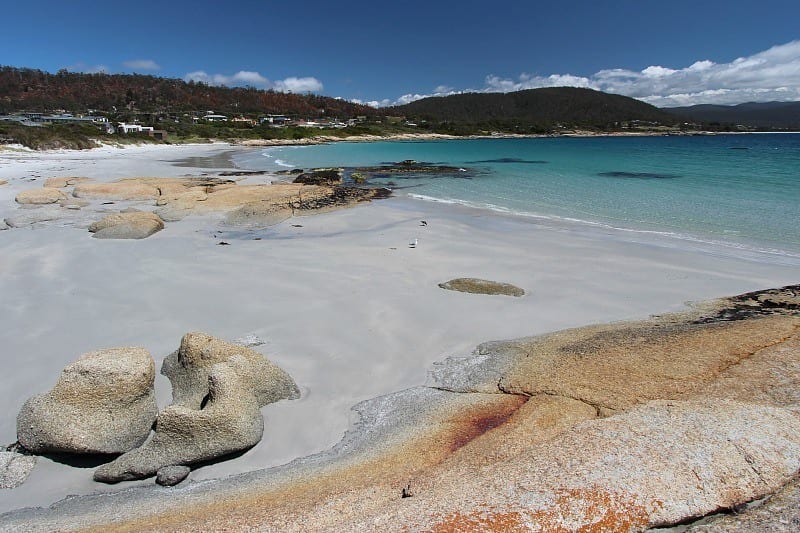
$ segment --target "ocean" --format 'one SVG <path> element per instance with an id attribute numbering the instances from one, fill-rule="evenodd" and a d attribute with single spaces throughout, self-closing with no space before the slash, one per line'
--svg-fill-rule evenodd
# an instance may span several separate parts
<path id="1" fill-rule="evenodd" d="M 387 176 L 371 180 L 372 184 L 388 186 L 398 195 L 416 200 L 454 204 L 516 216 L 646 234 L 653 233 L 680 240 L 713 243 L 720 246 L 795 260 L 800 258 L 800 134 L 748 134 L 699 136 L 481 139 L 328 144 L 324 145 L 272 147 L 237 156 L 235 163 L 244 168 L 275 170 L 291 168 L 338 167 L 352 168 L 407 160 L 453 166 L 463 170 L 439 175 Z"/>

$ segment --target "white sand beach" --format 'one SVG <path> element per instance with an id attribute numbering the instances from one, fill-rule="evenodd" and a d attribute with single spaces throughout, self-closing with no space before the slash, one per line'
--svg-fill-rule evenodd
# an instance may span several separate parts
<path id="1" fill-rule="evenodd" d="M 222 226 L 214 216 L 195 216 L 166 224 L 166 229 L 144 240 L 96 240 L 85 228 L 99 217 L 97 204 L 75 212 L 73 218 L 0 231 L 0 360 L 4 369 L 0 378 L 0 446 L 16 441 L 16 415 L 27 398 L 51 388 L 63 367 L 85 352 L 117 346 L 143 346 L 155 357 L 157 369 L 165 356 L 176 349 L 184 333 L 198 330 L 230 341 L 252 334 L 264 342 L 255 348 L 288 372 L 301 388 L 302 399 L 269 405 L 262 409 L 267 424 L 262 442 L 241 457 L 193 470 L 192 480 L 211 479 L 273 466 L 329 448 L 339 440 L 355 417 L 350 408 L 360 401 L 425 383 L 430 365 L 451 355 L 467 355 L 481 342 L 532 335 L 587 324 L 639 318 L 681 309 L 689 302 L 797 282 L 798 261 L 656 236 L 504 216 L 489 212 L 398 197 L 340 211 L 294 218 L 260 231 Z M 0 210 L 0 220 L 27 211 L 13 202 L 19 191 L 40 187 L 46 177 L 85 176 L 102 182 L 124 177 L 216 174 L 223 166 L 219 154 L 247 148 L 222 145 L 103 148 L 85 152 L 0 152 Z M 92 481 L 92 469 L 67 466 L 42 457 L 27 482 L 15 489 L 0 490 L 0 512 L 31 506 L 46 506 L 69 495 L 118 490 L 135 484 L 152 485 L 152 479 L 109 486 Z M 456 277 L 474 277 L 511 283 L 526 290 L 522 298 L 466 294 L 443 290 L 437 284 Z M 155 387 L 160 408 L 170 403 L 169 380 L 158 374 Z M 115 210 L 130 205 L 152 210 L 152 205 L 123 203 L 104 207 Z M 247 177 L 248 182 L 263 183 L 277 178 L 268 175 Z M 198 166 L 176 166 L 174 162 L 188 157 Z"/>

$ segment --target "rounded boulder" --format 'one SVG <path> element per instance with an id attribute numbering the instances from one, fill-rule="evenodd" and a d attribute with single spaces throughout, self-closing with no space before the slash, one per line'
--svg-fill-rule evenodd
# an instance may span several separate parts
<path id="1" fill-rule="evenodd" d="M 136 447 L 145 441 L 158 414 L 154 391 L 155 363 L 147 350 L 135 347 L 120 347 L 86 353 L 65 368 L 54 387 L 48 392 L 30 398 L 23 406 L 17 418 L 17 434 L 20 445 L 35 453 L 65 453 L 106 454 L 123 453 Z"/>

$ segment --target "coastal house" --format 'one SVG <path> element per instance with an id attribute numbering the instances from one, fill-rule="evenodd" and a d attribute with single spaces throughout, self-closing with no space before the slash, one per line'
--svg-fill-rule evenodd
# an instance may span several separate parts
<path id="1" fill-rule="evenodd" d="M 0 122 L 15 122 L 21 125 L 26 126 L 42 126 L 42 124 L 22 115 L 4 115 L 0 117 Z"/>
<path id="2" fill-rule="evenodd" d="M 270 114 L 260 119 L 261 124 L 267 123 L 276 126 L 286 125 L 288 123 L 292 120 L 284 115 L 274 115 Z"/>
<path id="3" fill-rule="evenodd" d="M 228 120 L 227 116 L 219 114 L 217 114 L 212 111 L 207 111 L 205 115 L 198 119 L 201 120 L 211 122 L 227 122 Z"/>
<path id="4" fill-rule="evenodd" d="M 141 133 L 159 140 L 165 140 L 167 136 L 167 132 L 164 130 L 155 130 L 154 127 L 148 126 L 142 126 L 138 124 L 134 124 L 118 123 L 117 130 L 120 134 Z"/>
<path id="5" fill-rule="evenodd" d="M 4 116 L 0 117 L 0 121 L 16 122 L 25 126 L 43 126 L 47 124 L 93 124 L 105 129 L 107 133 L 114 133 L 114 127 L 109 122 L 107 118 L 102 116 L 84 116 L 80 115 L 78 116 L 68 113 L 62 113 L 46 115 L 44 113 L 30 112 Z"/>
<path id="6" fill-rule="evenodd" d="M 103 124 L 108 123 L 108 119 L 106 117 L 98 116 L 75 116 L 69 113 L 60 113 L 62 114 L 48 115 L 39 115 L 35 120 L 44 123 L 82 123 Z"/>
<path id="7" fill-rule="evenodd" d="M 235 123 L 242 124 L 246 124 L 252 126 L 254 126 L 258 123 L 253 119 L 251 119 L 241 116 L 239 117 L 234 117 L 234 118 L 230 120 Z"/>
<path id="8" fill-rule="evenodd" d="M 146 133 L 151 131 L 155 131 L 153 127 L 148 127 L 137 124 L 133 124 L 119 123 L 117 127 L 117 131 L 122 134 L 137 133 Z"/>

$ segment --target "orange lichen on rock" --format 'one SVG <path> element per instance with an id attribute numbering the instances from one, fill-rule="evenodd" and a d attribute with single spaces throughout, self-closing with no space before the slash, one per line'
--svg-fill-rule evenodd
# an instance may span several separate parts
<path id="1" fill-rule="evenodd" d="M 490 532 L 506 532 L 513 533 L 530 531 L 525 525 L 522 516 L 519 512 L 484 512 L 474 511 L 469 513 L 454 512 L 435 525 L 430 531 L 434 533 L 462 533 L 479 531 Z"/>
<path id="2" fill-rule="evenodd" d="M 644 529 L 648 524 L 649 513 L 647 508 L 631 495 L 623 493 L 608 491 L 600 487 L 590 488 L 570 488 L 556 489 L 548 499 L 548 506 L 537 509 L 497 510 L 495 506 L 483 511 L 462 512 L 458 511 L 448 514 L 429 530 L 434 533 L 449 533 L 479 531 L 494 532 L 510 532 L 535 531 L 559 533 L 610 531 L 627 531 Z M 654 502 L 652 506 L 659 506 L 660 502 Z"/>
<path id="3" fill-rule="evenodd" d="M 456 371 L 439 373 L 438 388 L 418 387 L 361 404 L 358 431 L 325 456 L 222 483 L 202 485 L 172 494 L 169 502 L 147 496 L 148 508 L 119 505 L 114 530 L 271 530 L 466 531 L 637 531 L 676 524 L 771 495 L 796 478 L 800 455 L 800 393 L 800 285 L 730 299 L 703 311 L 633 323 L 580 328 L 533 339 L 496 343 L 479 353 L 474 364 L 455 365 Z M 62 528 L 63 506 L 46 515 Z M 102 524 L 103 517 L 80 525 Z"/>

